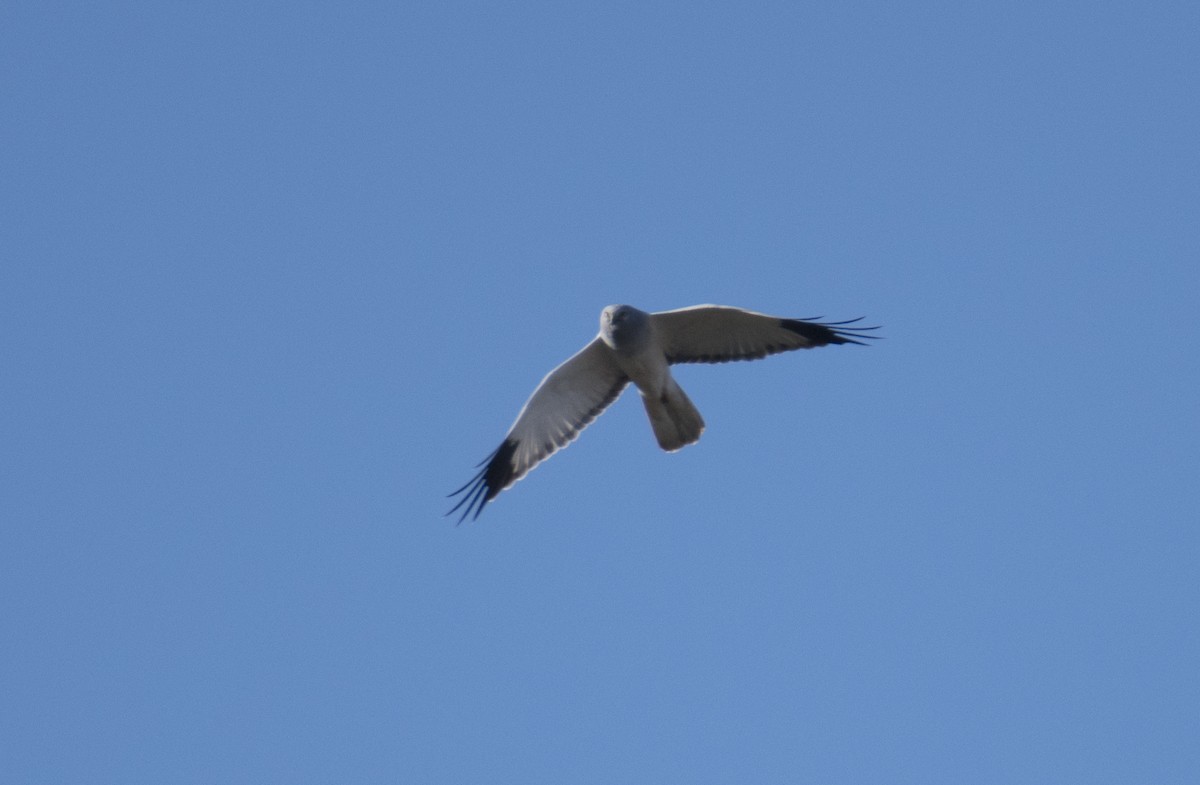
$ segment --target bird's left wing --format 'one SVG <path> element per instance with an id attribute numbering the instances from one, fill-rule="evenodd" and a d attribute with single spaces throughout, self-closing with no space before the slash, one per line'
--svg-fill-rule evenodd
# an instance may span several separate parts
<path id="1" fill-rule="evenodd" d="M 756 359 L 781 352 L 834 344 L 864 344 L 863 339 L 875 338 L 867 332 L 877 328 L 852 326 L 858 319 L 842 322 L 820 322 L 777 317 L 726 306 L 702 305 L 682 309 L 652 313 L 650 317 L 651 325 L 669 363 L 712 363 Z"/>
<path id="2" fill-rule="evenodd" d="M 487 503 L 541 462 L 569 443 L 610 404 L 617 398 L 629 381 L 613 359 L 611 350 L 597 338 L 546 376 L 526 403 L 501 445 L 479 465 L 483 467 L 474 478 L 450 495 L 462 497 L 447 515 L 464 507 L 460 522 L 469 516 L 477 517 Z"/>

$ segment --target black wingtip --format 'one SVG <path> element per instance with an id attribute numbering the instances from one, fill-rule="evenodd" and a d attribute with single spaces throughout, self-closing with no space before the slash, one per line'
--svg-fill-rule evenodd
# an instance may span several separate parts
<path id="1" fill-rule="evenodd" d="M 848 320 L 825 322 L 807 320 L 785 319 L 781 320 L 781 326 L 802 336 L 814 346 L 852 344 L 867 346 L 866 340 L 879 340 L 881 336 L 867 334 L 871 331 L 881 329 L 879 325 L 863 327 L 851 326 L 863 320 L 863 316 Z"/>
<path id="2" fill-rule="evenodd" d="M 442 516 L 447 517 L 462 509 L 462 513 L 455 525 L 459 525 L 469 517 L 473 520 L 477 519 L 485 506 L 513 482 L 514 470 L 513 459 L 517 446 L 517 441 L 507 439 L 477 466 L 483 467 L 472 479 L 447 497 L 462 496 L 454 506 Z"/>

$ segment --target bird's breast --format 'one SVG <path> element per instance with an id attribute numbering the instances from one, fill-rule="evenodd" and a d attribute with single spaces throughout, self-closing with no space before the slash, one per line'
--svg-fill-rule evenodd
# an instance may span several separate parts
<path id="1" fill-rule="evenodd" d="M 641 392 L 649 396 L 658 397 L 663 390 L 670 375 L 669 365 L 661 352 L 651 348 L 634 354 L 623 355 L 619 352 L 614 353 L 622 371 Z"/>

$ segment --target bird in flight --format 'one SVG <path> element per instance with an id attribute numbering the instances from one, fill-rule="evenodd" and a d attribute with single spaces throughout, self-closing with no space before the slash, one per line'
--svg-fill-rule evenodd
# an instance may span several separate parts
<path id="1" fill-rule="evenodd" d="M 527 401 L 500 446 L 478 465 L 483 468 L 468 482 L 449 496 L 462 496 L 447 515 L 462 509 L 460 523 L 469 516 L 476 518 L 490 501 L 559 449 L 567 445 L 633 382 L 639 391 L 659 447 L 672 452 L 697 441 L 706 426 L 698 410 L 672 376 L 670 366 L 677 363 L 720 363 L 738 360 L 751 360 L 782 352 L 838 344 L 863 344 L 877 327 L 853 326 L 862 319 L 830 322 L 781 318 L 727 306 L 703 305 L 651 314 L 628 305 L 611 305 L 601 312 L 599 334 L 584 348 L 549 373 Z"/>

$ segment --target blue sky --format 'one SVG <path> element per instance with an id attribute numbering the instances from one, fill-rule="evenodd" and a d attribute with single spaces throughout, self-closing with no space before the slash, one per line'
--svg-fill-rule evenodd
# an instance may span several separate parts
<path id="1" fill-rule="evenodd" d="M 1199 12 L 1187 3 L 494 4 L 12 3 L 0 13 L 3 121 L 0 125 L 0 486 L 0 780 L 13 783 L 508 782 L 537 783 L 1189 783 L 1200 777 L 1198 328 L 1200 213 Z M 445 498 L 497 444 L 540 377 L 594 336 L 601 307 L 623 301 L 651 311 L 714 301 L 792 317 L 868 318 L 887 340 L 676 373 L 710 425 L 700 443 L 670 456 L 657 450 L 636 396 L 626 394 L 574 444 L 491 504 L 477 523 L 455 527 Z"/>

